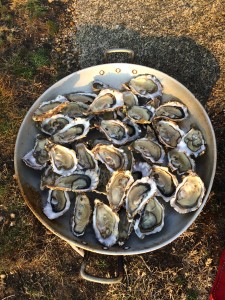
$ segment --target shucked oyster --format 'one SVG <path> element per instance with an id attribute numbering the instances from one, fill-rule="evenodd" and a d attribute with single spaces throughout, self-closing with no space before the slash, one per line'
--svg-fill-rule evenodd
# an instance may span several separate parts
<path id="1" fill-rule="evenodd" d="M 77 102 L 71 102 L 67 103 L 67 105 L 59 112 L 62 114 L 71 118 L 73 118 L 82 117 L 86 112 L 89 106 L 86 104 L 85 103 L 76 101 Z"/>
<path id="2" fill-rule="evenodd" d="M 150 124 L 152 119 L 154 115 L 155 110 L 153 107 L 149 106 L 133 106 L 127 111 L 127 115 L 133 122 L 143 124 Z"/>
<path id="3" fill-rule="evenodd" d="M 123 94 L 124 105 L 128 108 L 130 108 L 134 106 L 138 106 L 139 104 L 137 96 L 133 93 L 130 91 L 129 90 L 122 92 Z"/>
<path id="4" fill-rule="evenodd" d="M 128 135 L 128 141 L 126 142 L 130 142 L 138 138 L 141 134 L 141 129 L 139 125 L 133 122 L 128 118 L 124 118 L 122 122 L 126 126 Z"/>
<path id="5" fill-rule="evenodd" d="M 202 134 L 201 131 L 194 128 L 192 128 L 182 139 L 179 144 L 178 147 L 181 151 L 185 151 L 188 155 L 192 154 L 196 157 L 204 153 L 205 149 L 205 142 Z"/>
<path id="6" fill-rule="evenodd" d="M 122 149 L 115 148 L 114 146 L 110 145 L 97 145 L 92 149 L 92 153 L 95 155 L 96 159 L 100 161 L 105 164 L 109 171 L 112 172 L 119 170 L 124 170 L 127 168 L 128 162 L 127 156 Z"/>
<path id="7" fill-rule="evenodd" d="M 58 174 L 60 175 L 64 175 L 66 176 L 72 174 L 77 168 L 78 161 L 77 160 L 76 154 L 73 149 L 68 149 L 68 148 L 61 145 L 54 144 L 49 142 L 49 144 L 45 147 L 47 147 L 52 167 L 53 171 Z"/>
<path id="8" fill-rule="evenodd" d="M 168 164 L 170 168 L 174 171 L 176 170 L 179 175 L 183 174 L 190 170 L 194 171 L 195 167 L 195 162 L 191 157 L 186 154 L 186 152 L 179 151 L 179 149 L 174 148 L 176 149 L 171 149 L 168 153 L 168 158 L 169 162 Z"/>
<path id="9" fill-rule="evenodd" d="M 60 112 L 62 108 L 66 106 L 68 102 L 68 100 L 64 97 L 60 95 L 55 98 L 55 99 L 50 101 L 42 102 L 38 109 L 35 111 L 32 117 L 34 121 L 42 121 L 47 118 L 49 118 L 56 114 Z"/>
<path id="10" fill-rule="evenodd" d="M 134 222 L 129 222 L 128 218 L 127 217 L 126 210 L 122 208 L 119 212 L 119 219 L 120 219 L 118 227 L 119 232 L 118 243 L 120 246 L 124 245 L 124 244 L 129 237 L 132 231 L 134 226 Z"/>
<path id="11" fill-rule="evenodd" d="M 124 105 L 122 93 L 116 90 L 110 89 L 105 89 L 103 90 L 102 90 L 89 107 L 88 113 L 93 114 L 100 114 L 104 112 L 111 111 L 115 110 L 115 109 L 123 106 Z"/>
<path id="12" fill-rule="evenodd" d="M 200 206 L 202 203 L 203 198 L 205 193 L 205 189 L 204 184 L 201 179 L 198 175 L 192 172 L 189 172 L 188 176 L 184 177 L 182 182 L 178 185 L 175 196 L 171 199 L 170 203 L 173 208 L 178 212 L 183 214 L 186 213 L 197 210 Z"/>
<path id="13" fill-rule="evenodd" d="M 102 120 L 100 124 L 99 129 L 106 135 L 107 139 L 111 141 L 112 143 L 116 145 L 120 145 L 125 144 L 128 140 L 129 137 L 127 128 L 124 125 L 121 121 L 115 120 Z"/>
<path id="14" fill-rule="evenodd" d="M 53 187 L 54 187 L 54 182 L 55 184 L 56 179 L 60 177 L 60 175 L 53 172 L 52 167 L 51 165 L 47 167 L 44 172 L 41 176 L 41 178 L 40 189 L 43 190 L 46 188 L 52 189 L 50 188 Z"/>
<path id="15" fill-rule="evenodd" d="M 135 77 L 131 78 L 130 82 L 126 84 L 131 90 L 133 93 L 139 96 L 149 99 L 151 99 L 162 96 L 162 86 L 159 80 L 153 75 L 147 74 L 142 74 L 144 75 L 139 75 Z"/>
<path id="16" fill-rule="evenodd" d="M 94 80 L 92 83 L 92 90 L 96 93 L 98 93 L 102 90 L 110 88 L 109 85 L 106 84 L 99 80 Z"/>
<path id="17" fill-rule="evenodd" d="M 106 187 L 108 201 L 113 211 L 118 211 L 122 205 L 123 204 L 126 193 L 130 186 L 133 182 L 134 181 L 130 171 L 117 171 L 115 172 L 114 172 Z"/>
<path id="18" fill-rule="evenodd" d="M 86 227 L 90 221 L 91 211 L 92 213 L 90 202 L 88 198 L 85 194 L 78 194 L 76 197 L 75 205 L 74 209 L 74 213 L 72 219 L 72 231 L 75 236 L 82 236 L 84 233 Z"/>
<path id="19" fill-rule="evenodd" d="M 67 125 L 61 130 L 52 136 L 53 141 L 56 143 L 64 144 L 69 143 L 71 143 L 86 136 L 89 130 L 90 126 L 90 122 L 88 118 L 86 119 L 81 118 L 77 118 L 71 122 Z"/>
<path id="20" fill-rule="evenodd" d="M 64 95 L 69 101 L 83 103 L 88 105 L 91 104 L 96 97 L 97 95 L 93 93 L 77 92 L 73 92 L 75 93 L 69 93 Z"/>
<path id="21" fill-rule="evenodd" d="M 176 188 L 178 184 L 177 178 L 171 173 L 169 171 L 167 167 L 163 167 L 154 165 L 152 168 L 151 176 L 154 180 L 157 186 L 157 194 L 160 196 L 167 202 L 172 198 L 176 191 Z"/>
<path id="22" fill-rule="evenodd" d="M 157 190 L 155 182 L 150 178 L 148 177 L 143 177 L 142 179 L 138 180 L 135 181 L 131 186 L 127 193 L 126 200 L 126 208 L 129 220 L 132 220 L 135 216 L 136 214 L 140 213 L 147 202 L 155 195 Z"/>
<path id="23" fill-rule="evenodd" d="M 67 116 L 65 116 L 61 114 L 56 114 L 58 115 L 53 115 L 52 117 L 44 119 L 41 124 L 41 131 L 49 135 L 53 135 L 54 134 L 62 129 L 72 121 L 72 119 Z"/>
<path id="24" fill-rule="evenodd" d="M 188 117 L 187 107 L 183 104 L 179 102 L 171 101 L 166 103 L 165 103 L 157 108 L 155 114 L 156 117 L 162 117 L 171 120 L 177 121 L 181 121 Z"/>
<path id="25" fill-rule="evenodd" d="M 80 143 L 74 146 L 78 160 L 78 167 L 76 168 L 86 170 L 84 169 L 95 170 L 97 173 L 98 168 L 98 164 L 93 154 L 83 143 Z"/>
<path id="26" fill-rule="evenodd" d="M 142 239 L 147 235 L 153 234 L 157 232 L 161 231 L 164 225 L 164 217 L 165 215 L 164 208 L 154 196 L 148 203 L 147 203 L 139 219 L 136 220 L 134 227 L 135 232 L 140 239 Z"/>
<path id="27" fill-rule="evenodd" d="M 49 190 L 49 192 L 46 205 L 44 207 L 43 211 L 46 216 L 50 219 L 55 219 L 61 216 L 67 211 L 69 210 L 70 205 L 70 201 L 68 193 L 64 191 L 56 190 Z"/>
<path id="28" fill-rule="evenodd" d="M 113 245 L 117 242 L 118 236 L 118 230 L 119 218 L 117 214 L 111 210 L 111 208 L 102 202 L 97 199 L 95 201 L 95 207 L 93 215 L 93 226 L 96 236 L 99 241 L 99 242 L 108 247 L 112 246 Z"/>
<path id="29" fill-rule="evenodd" d="M 58 177 L 51 188 L 54 189 L 66 191 L 80 192 L 84 192 L 88 191 L 95 190 L 98 184 L 99 180 L 98 174 L 94 171 L 90 170 L 82 171 L 84 170 L 78 170 L 80 171 L 75 171 L 72 175 L 66 176 L 62 176 Z"/>

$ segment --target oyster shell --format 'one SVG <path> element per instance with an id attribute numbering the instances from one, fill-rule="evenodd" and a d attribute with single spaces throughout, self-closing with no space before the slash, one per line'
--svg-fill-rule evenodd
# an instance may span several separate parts
<path id="1" fill-rule="evenodd" d="M 92 211 L 89 199 L 86 194 L 78 194 L 76 197 L 74 211 L 72 219 L 72 233 L 76 236 L 81 236 L 84 234 L 86 227 L 90 221 L 90 219 Z"/>
<path id="2" fill-rule="evenodd" d="M 88 105 L 92 103 L 93 101 L 97 96 L 96 94 L 92 93 L 79 92 L 75 92 L 73 93 L 69 93 L 64 95 L 69 101 L 76 102 L 80 102 Z"/>
<path id="3" fill-rule="evenodd" d="M 139 104 L 137 96 L 133 93 L 131 91 L 127 90 L 128 91 L 124 91 L 122 92 L 123 96 L 124 104 L 128 109 L 134 106 L 138 106 Z"/>
<path id="4" fill-rule="evenodd" d="M 132 184 L 127 193 L 126 200 L 126 210 L 128 215 L 128 219 L 131 221 L 135 216 L 136 214 L 140 213 L 147 202 L 156 194 L 157 190 L 156 184 L 151 178 L 147 177 L 143 177 L 142 179 L 137 180 Z"/>
<path id="5" fill-rule="evenodd" d="M 138 138 L 141 134 L 141 129 L 139 125 L 133 122 L 128 118 L 126 118 L 122 120 L 123 124 L 127 127 L 128 138 L 128 142 L 130 142 Z"/>
<path id="6" fill-rule="evenodd" d="M 144 75 L 139 75 L 135 77 L 132 78 L 129 83 L 126 84 L 130 89 L 133 93 L 139 96 L 149 99 L 153 99 L 157 97 L 162 96 L 162 90 L 163 88 L 160 82 L 154 75 L 148 74 L 142 74 Z"/>
<path id="7" fill-rule="evenodd" d="M 106 187 L 108 202 L 109 200 L 109 204 L 113 211 L 118 211 L 123 204 L 126 194 L 126 192 L 134 181 L 130 171 L 117 171 L 115 172 L 114 172 Z"/>
<path id="8" fill-rule="evenodd" d="M 46 188 L 52 189 L 50 188 L 54 187 L 54 184 L 56 180 L 56 179 L 60 177 L 61 176 L 53 172 L 51 165 L 47 167 L 44 172 L 41 176 L 40 187 L 41 190 L 43 190 Z"/>
<path id="9" fill-rule="evenodd" d="M 78 160 L 78 165 L 77 169 L 84 169 L 82 170 L 88 169 L 93 170 L 97 172 L 98 168 L 98 163 L 93 154 L 83 143 L 78 143 L 80 144 L 75 145 L 75 149 Z"/>
<path id="10" fill-rule="evenodd" d="M 149 177 L 151 173 L 151 169 L 152 170 L 150 165 L 146 162 L 136 162 L 133 167 L 132 170 L 132 175 L 134 179 L 134 180 L 141 179 L 143 177 Z"/>
<path id="11" fill-rule="evenodd" d="M 56 190 L 49 190 L 47 201 L 47 202 L 43 209 L 44 214 L 50 219 L 55 219 L 61 216 L 67 211 L 69 210 L 70 206 L 70 199 L 68 193 L 64 191 Z"/>
<path id="12" fill-rule="evenodd" d="M 48 140 L 44 137 L 41 135 L 37 135 L 34 148 L 29 152 L 22 158 L 26 165 L 36 170 L 41 170 L 45 167 L 47 162 L 49 159 L 48 151 L 47 151 L 45 147 L 48 142 Z"/>
<path id="13" fill-rule="evenodd" d="M 106 195 L 106 187 L 111 177 L 111 173 L 104 164 L 101 163 L 99 166 L 98 172 L 99 176 L 99 182 L 96 190 L 95 191 L 95 192 Z"/>
<path id="14" fill-rule="evenodd" d="M 61 109 L 67 105 L 68 101 L 66 98 L 60 95 L 54 99 L 50 101 L 48 101 L 42 102 L 38 109 L 35 111 L 32 117 L 34 121 L 42 121 L 47 118 L 49 118 L 61 111 Z"/>
<path id="15" fill-rule="evenodd" d="M 166 119 L 177 121 L 181 121 L 187 118 L 188 116 L 188 114 L 187 107 L 183 104 L 179 102 L 171 101 L 166 103 L 165 103 L 157 108 L 155 112 L 155 116 L 158 117 L 162 117 Z"/>
<path id="16" fill-rule="evenodd" d="M 183 181 L 178 185 L 175 196 L 170 200 L 170 205 L 178 212 L 182 214 L 197 210 L 201 205 L 205 193 L 205 189 L 204 184 L 200 177 L 195 173 L 190 171 L 188 175 L 189 176 L 183 177 Z"/>
<path id="17" fill-rule="evenodd" d="M 120 219 L 118 227 L 119 233 L 118 242 L 119 246 L 125 245 L 124 244 L 129 237 L 132 231 L 134 226 L 134 222 L 129 222 L 128 218 L 127 217 L 126 210 L 122 208 L 119 212 L 119 219 Z"/>
<path id="18" fill-rule="evenodd" d="M 176 176 L 169 172 L 169 170 L 167 167 L 163 167 L 154 165 L 152 168 L 151 176 L 154 180 L 157 186 L 157 194 L 160 196 L 167 202 L 172 198 L 176 191 L 176 187 L 178 186 L 178 182 Z"/>
<path id="19" fill-rule="evenodd" d="M 68 102 L 66 106 L 60 111 L 60 113 L 71 118 L 74 118 L 81 117 L 85 114 L 88 109 L 89 105 L 85 104 L 86 103 L 75 101 L 77 102 Z"/>
<path id="20" fill-rule="evenodd" d="M 185 135 L 184 136 L 180 142 L 177 147 L 182 151 L 185 151 L 188 155 L 192 154 L 196 157 L 200 156 L 200 155 L 204 154 L 205 148 L 206 150 L 204 138 L 202 133 L 200 130 L 193 128 Z"/>
<path id="21" fill-rule="evenodd" d="M 183 152 L 178 149 L 174 148 L 176 149 L 171 149 L 168 153 L 168 162 L 169 160 L 168 166 L 170 167 L 172 171 L 177 171 L 178 174 L 181 175 L 185 173 L 190 170 L 194 171 L 195 167 L 195 161 L 183 151 Z"/>
<path id="22" fill-rule="evenodd" d="M 175 122 L 174 124 L 174 122 L 156 118 L 154 121 L 154 126 L 158 134 L 158 137 L 161 143 L 162 143 L 168 147 L 171 148 L 176 148 L 179 143 L 184 135 L 184 133 L 179 127 Z"/>
<path id="23" fill-rule="evenodd" d="M 89 130 L 90 126 L 90 122 L 88 118 L 86 119 L 81 118 L 77 118 L 71 122 L 67 125 L 61 130 L 52 136 L 53 141 L 56 143 L 64 144 L 67 143 L 71 143 L 75 141 L 76 140 L 81 139 L 86 136 Z"/>
<path id="24" fill-rule="evenodd" d="M 112 172 L 119 170 L 124 170 L 127 168 L 128 162 L 127 156 L 122 149 L 115 148 L 113 145 L 99 145 L 101 144 L 97 145 L 92 149 L 92 153 L 94 154 L 95 158 L 105 164 L 109 171 Z"/>
<path id="25" fill-rule="evenodd" d="M 52 117 L 44 119 L 41 124 L 41 131 L 46 134 L 50 135 L 54 135 L 56 133 L 61 130 L 73 120 L 67 116 L 65 116 L 62 114 L 56 114 L 58 115 L 53 115 Z"/>
<path id="26" fill-rule="evenodd" d="M 131 119 L 134 123 L 143 124 L 150 124 L 155 112 L 155 110 L 153 107 L 149 106 L 132 106 L 127 112 L 127 117 Z"/>
<path id="27" fill-rule="evenodd" d="M 105 205 L 104 203 L 97 199 L 95 201 L 95 207 L 93 215 L 93 227 L 97 238 L 100 243 L 108 247 L 110 247 L 114 245 L 117 241 L 118 237 L 118 229 L 119 219 L 118 215 L 114 212 L 112 210 L 109 206 Z"/>
<path id="28" fill-rule="evenodd" d="M 62 145 L 54 144 L 50 142 L 50 143 L 45 146 L 48 150 L 49 155 L 53 171 L 58 174 L 61 175 L 67 176 L 73 173 L 77 168 L 78 161 L 76 155 L 76 154 L 73 150 L 63 146 Z"/>
<path id="29" fill-rule="evenodd" d="M 116 145 L 121 145 L 125 144 L 128 140 L 129 136 L 128 135 L 128 131 L 127 129 L 121 121 L 115 120 L 102 120 L 100 124 L 99 128 L 106 136 L 109 141 Z"/>
<path id="30" fill-rule="evenodd" d="M 99 80 L 94 80 L 92 83 L 92 90 L 96 93 L 98 93 L 102 90 L 110 88 L 108 84 L 106 84 Z"/>
<path id="31" fill-rule="evenodd" d="M 135 232 L 137 236 L 141 239 L 142 239 L 147 235 L 153 234 L 161 231 L 164 225 L 164 220 L 165 212 L 164 208 L 156 198 L 157 197 L 154 197 L 147 203 L 139 219 L 136 220 L 134 227 Z"/>
<path id="32" fill-rule="evenodd" d="M 133 142 L 132 144 L 132 148 L 136 151 L 140 153 L 144 159 L 151 162 L 151 163 L 155 163 L 162 164 L 164 160 L 165 154 L 165 152 L 163 148 L 156 140 L 152 140 L 147 137 L 139 139 L 138 139 Z"/>
<path id="33" fill-rule="evenodd" d="M 101 113 L 109 111 L 113 111 L 117 108 L 121 107 L 124 105 L 122 93 L 116 90 L 110 89 L 105 89 L 103 90 L 102 90 L 89 107 L 88 113 L 93 114 L 101 114 Z"/>
<path id="34" fill-rule="evenodd" d="M 90 170 L 82 171 L 84 170 L 78 170 L 80 171 L 75 171 L 72 175 L 66 176 L 62 176 L 58 177 L 51 188 L 54 189 L 67 191 L 80 192 L 84 192 L 88 191 L 95 190 L 98 184 L 99 180 L 98 174 L 94 171 Z"/>

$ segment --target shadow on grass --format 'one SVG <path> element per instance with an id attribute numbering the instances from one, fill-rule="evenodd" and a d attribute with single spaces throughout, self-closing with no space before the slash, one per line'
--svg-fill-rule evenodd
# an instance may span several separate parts
<path id="1" fill-rule="evenodd" d="M 134 63 L 157 69 L 175 78 L 189 89 L 202 104 L 206 104 L 214 85 L 219 78 L 220 70 L 218 62 L 212 53 L 204 47 L 198 44 L 191 38 L 183 36 L 141 36 L 140 33 L 133 31 L 121 26 L 116 29 L 110 30 L 106 28 L 98 26 L 82 26 L 77 29 L 76 39 L 80 54 L 80 67 L 83 68 L 103 63 L 103 54 L 106 49 L 113 48 L 126 48 L 134 50 L 135 54 L 135 59 Z M 110 62 L 127 62 L 127 56 L 122 54 L 110 56 Z"/>

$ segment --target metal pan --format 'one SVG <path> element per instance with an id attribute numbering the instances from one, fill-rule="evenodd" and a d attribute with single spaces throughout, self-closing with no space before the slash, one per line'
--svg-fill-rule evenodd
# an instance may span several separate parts
<path id="1" fill-rule="evenodd" d="M 182 234 L 195 220 L 205 205 L 211 189 L 215 173 L 216 165 L 216 142 L 214 132 L 209 118 L 204 108 L 191 92 L 180 83 L 171 77 L 157 70 L 147 67 L 139 65 L 124 63 L 110 63 L 87 68 L 74 73 L 62 79 L 53 85 L 38 98 L 29 110 L 24 119 L 18 134 L 15 149 L 15 172 L 21 191 L 26 202 L 29 207 L 42 224 L 55 234 L 69 243 L 78 251 L 82 249 L 102 254 L 121 256 L 139 254 L 149 252 L 161 248 L 174 240 Z M 22 161 L 22 157 L 33 148 L 35 137 L 38 132 L 32 119 L 33 112 L 37 109 L 41 102 L 52 99 L 58 95 L 78 91 L 91 92 L 91 83 L 95 78 L 109 84 L 115 88 L 120 88 L 121 84 L 128 81 L 132 77 L 137 74 L 144 74 L 146 73 L 153 74 L 160 80 L 164 87 L 164 93 L 171 94 L 181 99 L 188 108 L 191 117 L 181 123 L 181 127 L 187 130 L 193 122 L 201 129 L 206 141 L 206 153 L 196 160 L 197 172 L 204 182 L 206 189 L 206 193 L 202 205 L 197 211 L 184 215 L 179 214 L 165 202 L 166 217 L 165 215 L 165 226 L 161 232 L 141 240 L 133 233 L 123 248 L 116 245 L 108 249 L 102 246 L 96 239 L 91 225 L 88 227 L 84 236 L 80 238 L 75 237 L 70 230 L 70 220 L 73 207 L 63 216 L 58 219 L 50 221 L 42 212 L 42 203 L 46 201 L 46 192 L 40 191 L 39 186 L 41 173 L 27 167 Z M 81 273 L 86 279 L 91 280 L 85 273 L 83 265 Z M 121 52 L 121 50 L 111 50 L 106 52 L 106 56 L 113 52 Z M 122 49 L 126 52 L 132 57 L 134 52 Z M 84 255 L 83 250 L 79 254 Z"/>

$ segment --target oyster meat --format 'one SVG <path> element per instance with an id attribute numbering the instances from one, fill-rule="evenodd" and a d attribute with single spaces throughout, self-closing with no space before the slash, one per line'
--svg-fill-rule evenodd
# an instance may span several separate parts
<path id="1" fill-rule="evenodd" d="M 47 202 L 43 209 L 44 214 L 50 219 L 55 219 L 61 216 L 67 211 L 69 210 L 70 206 L 70 199 L 68 193 L 64 191 L 56 190 L 49 190 L 47 201 Z"/>
<path id="2" fill-rule="evenodd" d="M 92 152 L 86 147 L 84 143 L 80 143 L 75 145 L 75 149 L 78 160 L 78 169 L 83 169 L 83 170 L 87 169 L 94 170 L 97 172 L 98 168 L 98 164 Z"/>
<path id="3" fill-rule="evenodd" d="M 122 208 L 119 212 L 119 219 L 120 219 L 118 227 L 119 233 L 118 239 L 118 243 L 120 246 L 124 245 L 124 244 L 129 237 L 132 231 L 134 226 L 134 222 L 129 222 L 128 218 L 127 217 L 126 210 Z"/>
<path id="4" fill-rule="evenodd" d="M 64 95 L 69 101 L 76 102 L 84 103 L 85 104 L 90 105 L 97 96 L 96 94 L 92 93 L 79 92 L 75 92 L 73 93 L 69 93 Z"/>
<path id="5" fill-rule="evenodd" d="M 181 175 L 185 173 L 190 170 L 194 171 L 195 167 L 195 161 L 183 151 L 179 151 L 179 149 L 178 149 L 174 148 L 176 149 L 171 149 L 168 153 L 168 161 L 169 161 L 168 165 L 171 169 L 173 171 L 177 171 L 178 174 Z"/>
<path id="6" fill-rule="evenodd" d="M 72 121 L 72 119 L 67 116 L 65 116 L 61 114 L 56 114 L 58 115 L 53 115 L 52 117 L 44 119 L 41 124 L 41 131 L 45 133 L 45 134 L 52 135 L 56 133 L 62 129 Z"/>
<path id="7" fill-rule="evenodd" d="M 124 104 L 127 108 L 128 109 L 134 106 L 138 106 L 139 104 L 137 96 L 133 93 L 131 91 L 127 90 L 127 91 L 122 92 L 123 96 Z"/>
<path id="8" fill-rule="evenodd" d="M 126 126 L 128 135 L 128 141 L 126 142 L 130 142 L 136 139 L 140 136 L 142 131 L 141 130 L 140 126 L 137 124 L 133 122 L 128 118 L 124 118 L 122 122 Z"/>
<path id="9" fill-rule="evenodd" d="M 199 176 L 195 173 L 190 171 L 188 175 L 184 177 L 182 182 L 178 185 L 175 196 L 171 199 L 170 204 L 176 211 L 182 214 L 197 210 L 201 205 L 205 193 L 205 189 L 204 184 Z"/>
<path id="10" fill-rule="evenodd" d="M 60 113 L 71 118 L 74 118 L 81 117 L 85 114 L 88 109 L 89 105 L 85 104 L 86 103 L 75 101 L 77 102 L 68 102 L 66 106 L 60 111 Z"/>
<path id="11" fill-rule="evenodd" d="M 180 103 L 181 102 L 170 101 L 158 107 L 155 112 L 155 116 L 158 117 L 162 117 L 166 119 L 177 121 L 181 121 L 187 118 L 188 117 L 188 113 L 187 108 L 184 104 Z"/>
<path id="12" fill-rule="evenodd" d="M 192 154 L 196 157 L 200 156 L 200 155 L 204 154 L 205 148 L 205 143 L 204 138 L 200 130 L 193 128 L 188 132 L 188 133 L 184 135 L 178 146 L 179 149 L 185 151 L 188 155 Z"/>
<path id="13" fill-rule="evenodd" d="M 110 247 L 114 245 L 117 241 L 119 232 L 118 233 L 119 216 L 114 212 L 112 210 L 109 206 L 105 205 L 104 203 L 97 199 L 95 201 L 95 207 L 93 215 L 93 227 L 97 238 L 100 243 L 108 247 Z"/>
<path id="14" fill-rule="evenodd" d="M 53 172 L 52 167 L 51 165 L 47 167 L 44 172 L 41 176 L 41 178 L 40 189 L 43 190 L 46 188 L 52 189 L 51 188 L 53 187 L 54 189 L 54 186 L 56 179 L 60 177 L 61 176 Z"/>
<path id="15" fill-rule="evenodd" d="M 126 200 L 126 209 L 128 216 L 128 220 L 132 221 L 136 214 L 140 213 L 147 202 L 156 194 L 157 188 L 155 183 L 151 178 L 147 177 L 143 177 L 142 179 L 137 180 L 132 184 L 127 193 Z"/>
<path id="16" fill-rule="evenodd" d="M 164 220 L 165 212 L 164 208 L 156 198 L 157 197 L 154 197 L 147 203 L 139 219 L 136 220 L 134 227 L 135 232 L 140 239 L 142 239 L 147 235 L 153 234 L 157 232 L 161 231 L 164 225 Z"/>
<path id="17" fill-rule="evenodd" d="M 127 111 L 127 115 L 134 123 L 145 124 L 150 124 L 155 112 L 155 110 L 153 107 L 149 106 L 133 106 Z"/>
<path id="18" fill-rule="evenodd" d="M 129 137 L 127 128 L 124 125 L 121 121 L 115 120 L 102 120 L 99 127 L 98 127 L 106 136 L 109 141 L 116 145 L 120 145 L 125 144 L 128 140 Z"/>
<path id="19" fill-rule="evenodd" d="M 76 236 L 81 236 L 84 234 L 86 227 L 90 221 L 90 219 L 92 211 L 89 199 L 86 194 L 78 194 L 76 197 L 75 203 L 74 212 L 72 219 L 72 233 Z"/>
<path id="20" fill-rule="evenodd" d="M 106 187 L 108 201 L 113 211 L 118 211 L 123 204 L 126 194 L 126 192 L 134 181 L 130 171 L 117 171 L 115 172 L 114 172 Z"/>

